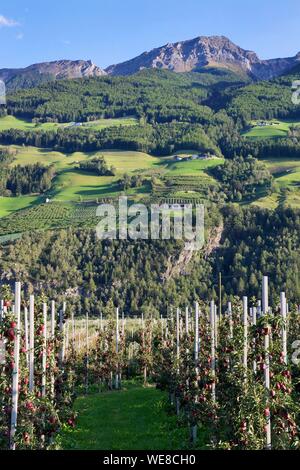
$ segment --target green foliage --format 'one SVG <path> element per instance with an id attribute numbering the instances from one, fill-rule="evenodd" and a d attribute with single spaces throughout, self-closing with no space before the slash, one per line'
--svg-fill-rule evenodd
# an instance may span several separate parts
<path id="1" fill-rule="evenodd" d="M 221 190 L 224 191 L 227 197 L 231 201 L 240 201 L 244 199 L 254 198 L 258 191 L 263 189 L 268 193 L 271 189 L 272 181 L 272 177 L 266 166 L 250 156 L 245 159 L 241 158 L 235 158 L 232 160 L 225 160 L 224 165 L 218 166 L 211 170 L 213 174 L 221 183 Z"/>
<path id="2" fill-rule="evenodd" d="M 113 167 L 109 167 L 106 162 L 103 156 L 99 156 L 89 160 L 80 162 L 78 167 L 82 170 L 88 171 L 94 173 L 99 176 L 115 175 L 115 170 Z"/>

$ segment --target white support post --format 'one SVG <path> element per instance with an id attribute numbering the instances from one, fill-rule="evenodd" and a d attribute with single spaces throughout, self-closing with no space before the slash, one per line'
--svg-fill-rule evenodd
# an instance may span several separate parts
<path id="1" fill-rule="evenodd" d="M 266 276 L 263 277 L 262 294 L 262 310 L 264 315 L 267 315 L 269 311 L 269 307 L 268 290 L 268 277 Z"/>
<path id="2" fill-rule="evenodd" d="M 44 325 L 43 332 L 43 340 L 42 361 L 42 384 L 41 391 L 42 397 L 46 397 L 46 371 L 47 351 L 47 304 L 43 302 L 43 327 Z"/>
<path id="3" fill-rule="evenodd" d="M 186 335 L 188 338 L 189 332 L 189 307 L 186 307 L 185 312 L 185 329 Z"/>
<path id="4" fill-rule="evenodd" d="M 115 337 L 116 343 L 116 353 L 118 356 L 119 350 L 119 308 L 117 308 L 116 311 L 116 335 L 115 333 L 116 339 Z M 119 389 L 119 365 L 117 360 L 117 366 L 115 378 L 115 388 L 118 389 Z M 143 320 L 142 318 L 142 322 L 143 324 Z"/>
<path id="5" fill-rule="evenodd" d="M 34 327 L 35 329 L 34 323 L 35 325 L 34 312 L 34 295 L 30 295 L 29 304 L 29 391 L 32 392 L 34 391 L 34 338 L 35 332 Z"/>
<path id="6" fill-rule="evenodd" d="M 282 342 L 283 360 L 286 365 L 288 361 L 287 352 L 287 304 L 286 297 L 284 292 L 281 292 L 280 296 L 280 300 L 281 314 L 283 323 L 282 330 Z"/>
<path id="7" fill-rule="evenodd" d="M 122 336 L 124 336 L 125 332 L 125 324 L 124 311 L 122 311 Z"/>
<path id="8" fill-rule="evenodd" d="M 196 377 L 198 377 L 199 369 L 198 371 L 199 350 L 199 306 L 197 301 L 195 304 L 195 319 L 194 326 L 195 330 L 194 349 L 194 353 L 195 367 Z M 191 439 L 193 444 L 195 444 L 197 439 L 197 425 L 193 425 L 191 429 Z M 198 397 L 196 394 L 195 400 L 196 402 L 198 401 Z"/>
<path id="9" fill-rule="evenodd" d="M 243 358 L 244 376 L 245 381 L 247 377 L 247 370 L 248 350 L 248 299 L 245 295 L 243 298 Z"/>
<path id="10" fill-rule="evenodd" d="M 55 315 L 55 302 L 53 299 L 51 302 L 51 339 L 54 339 L 55 335 L 55 326 L 56 322 Z"/>
<path id="11" fill-rule="evenodd" d="M 26 362 L 28 369 L 29 367 L 29 336 L 28 317 L 28 310 L 26 306 L 24 309 L 24 326 L 25 342 L 26 358 Z"/>
<path id="12" fill-rule="evenodd" d="M 10 450 L 16 450 L 15 439 L 15 435 L 17 427 L 18 406 L 19 390 L 19 364 L 20 342 L 20 333 L 21 323 L 20 319 L 21 305 L 21 283 L 16 281 L 15 286 L 15 317 L 17 326 L 16 327 L 16 333 L 14 343 L 14 363 L 12 381 L 12 407 L 11 416 L 10 439 Z"/>
<path id="13" fill-rule="evenodd" d="M 215 332 L 214 336 L 215 340 L 215 348 L 219 347 L 218 346 L 218 332 L 219 320 L 217 310 L 217 305 L 215 305 L 214 308 L 215 308 L 214 321 Z"/>
<path id="14" fill-rule="evenodd" d="M 180 370 L 179 366 L 180 354 L 180 312 L 179 308 L 177 308 L 176 313 L 176 349 L 177 369 L 177 376 L 179 376 Z M 176 397 L 176 412 L 178 416 L 180 411 L 180 406 L 179 397 Z"/>
<path id="15" fill-rule="evenodd" d="M 51 302 L 51 313 L 50 328 L 50 332 L 51 340 L 53 343 L 53 348 L 55 347 L 54 343 L 55 335 L 56 317 L 55 319 L 55 302 L 53 299 Z M 55 380 L 53 371 L 51 371 L 50 388 L 52 390 L 50 390 L 52 401 L 54 398 L 55 392 L 54 390 Z"/>
<path id="16" fill-rule="evenodd" d="M 195 304 L 195 333 L 194 352 L 194 357 L 196 365 L 196 371 L 198 370 L 197 367 L 197 363 L 199 356 L 199 309 L 197 301 Z"/>
<path id="17" fill-rule="evenodd" d="M 261 302 L 262 301 L 258 300 L 257 305 L 257 316 L 258 320 L 260 318 L 262 314 Z"/>
<path id="18" fill-rule="evenodd" d="M 230 339 L 234 338 L 233 337 L 233 326 L 232 309 L 232 303 L 230 302 L 228 302 L 228 308 L 229 324 L 229 331 Z"/>
<path id="19" fill-rule="evenodd" d="M 211 370 L 213 379 L 212 390 L 212 399 L 214 403 L 216 399 L 215 382 L 216 364 L 215 343 L 215 305 L 214 301 L 211 301 L 210 308 L 210 316 L 211 336 Z"/>
<path id="20" fill-rule="evenodd" d="M 258 308 L 254 307 L 252 309 L 252 324 L 254 327 L 257 323 L 257 309 Z M 254 354 L 253 367 L 253 371 L 255 375 L 257 371 L 257 365 L 255 357 L 255 355 Z M 255 353 L 255 346 L 256 340 L 257 339 L 253 338 L 253 349 Z"/>
<path id="21" fill-rule="evenodd" d="M 64 361 L 65 355 L 65 334 L 64 321 L 66 309 L 66 302 L 63 302 L 63 306 L 61 310 L 60 311 L 60 319 L 59 326 L 62 337 L 62 341 L 60 353 L 60 362 L 61 368 Z"/>
<path id="22" fill-rule="evenodd" d="M 267 397 L 267 405 L 269 402 L 270 380 L 270 358 L 269 353 L 270 341 L 270 337 L 269 326 L 264 338 L 265 360 L 264 378 L 265 386 Z M 262 293 L 262 303 L 263 315 L 267 315 L 269 310 L 268 285 L 268 277 L 264 276 L 263 280 Z M 266 416 L 267 423 L 266 426 L 266 449 L 271 450 L 271 418 L 269 408 L 268 410 L 268 416 Z"/>
<path id="23" fill-rule="evenodd" d="M 89 320 L 88 311 L 86 314 L 86 394 L 88 394 L 89 380 Z"/>
<path id="24" fill-rule="evenodd" d="M 0 323 L 3 319 L 4 315 L 4 301 L 2 298 L 0 301 Z"/>

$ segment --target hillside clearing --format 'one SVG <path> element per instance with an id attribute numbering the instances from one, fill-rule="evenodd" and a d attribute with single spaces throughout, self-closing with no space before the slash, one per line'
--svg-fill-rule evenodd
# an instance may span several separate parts
<path id="1" fill-rule="evenodd" d="M 42 123 L 35 123 L 30 120 L 28 120 L 10 115 L 6 115 L 8 116 L 0 117 L 0 132 L 6 130 L 10 129 L 29 130 L 36 131 L 41 130 L 45 131 L 46 130 L 52 131 L 61 128 L 70 128 L 78 126 L 78 128 L 85 127 L 91 128 L 94 130 L 100 130 L 108 127 L 119 126 L 132 126 L 137 124 L 138 120 L 133 117 L 129 117 L 113 119 L 99 119 L 92 121 L 80 123 L 69 122 L 63 123 L 50 122 Z"/>
<path id="2" fill-rule="evenodd" d="M 271 120 L 251 121 L 250 127 L 247 131 L 243 132 L 243 136 L 247 138 L 257 139 L 264 138 L 274 138 L 287 137 L 289 132 L 290 128 L 294 126 L 300 126 L 300 121 L 286 120 L 280 120 L 275 119 Z"/>

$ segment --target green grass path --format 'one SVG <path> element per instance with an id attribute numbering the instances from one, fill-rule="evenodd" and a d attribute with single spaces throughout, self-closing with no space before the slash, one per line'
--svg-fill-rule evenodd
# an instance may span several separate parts
<path id="1" fill-rule="evenodd" d="M 80 450 L 160 450 L 185 449 L 188 443 L 188 430 L 184 427 L 178 427 L 176 416 L 167 414 L 165 406 L 166 394 L 151 387 L 144 387 L 136 385 L 129 386 L 121 391 L 106 392 L 78 398 L 75 402 L 74 408 L 78 413 L 77 426 L 73 429 L 65 429 L 59 437 L 59 445 L 61 449 Z"/>

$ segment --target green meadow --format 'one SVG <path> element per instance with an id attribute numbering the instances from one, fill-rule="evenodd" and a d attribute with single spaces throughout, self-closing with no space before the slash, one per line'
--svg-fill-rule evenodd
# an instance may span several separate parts
<path id="1" fill-rule="evenodd" d="M 23 195 L 25 196 L 13 197 L 0 197 L 0 218 L 11 214 L 19 210 L 24 209 L 39 203 L 42 198 L 41 196 L 31 196 Z"/>
<path id="2" fill-rule="evenodd" d="M 178 163 L 172 157 L 157 157 L 141 152 L 112 150 L 87 153 L 79 152 L 67 154 L 49 149 L 43 149 L 35 147 L 11 146 L 11 148 L 17 152 L 12 165 L 25 165 L 39 162 L 45 165 L 55 165 L 56 173 L 51 191 L 46 195 L 59 201 L 75 201 L 100 197 L 109 197 L 118 195 L 120 191 L 117 181 L 126 173 L 130 175 L 141 173 L 147 180 L 153 172 L 168 175 L 193 175 L 202 177 L 203 181 L 213 182 L 213 178 L 207 175 L 206 170 L 223 162 L 223 159 L 199 160 L 192 161 L 184 160 Z M 116 176 L 97 176 L 78 169 L 78 163 L 95 157 L 95 155 L 102 155 L 108 164 L 116 168 Z M 19 197 L 20 200 L 24 199 L 24 204 L 16 204 L 16 210 L 28 206 L 31 202 L 28 197 Z M 6 214 L 6 202 L 0 202 L 0 214 Z M 134 194 L 140 192 L 133 189 L 128 192 Z M 145 186 L 139 190 L 145 193 Z M 183 159 L 187 155 L 182 154 Z"/>
<path id="3" fill-rule="evenodd" d="M 300 121 L 284 120 L 280 120 L 275 119 L 267 121 L 266 120 L 260 121 L 251 121 L 249 129 L 245 132 L 243 134 L 244 137 L 255 139 L 266 138 L 277 138 L 284 137 L 288 136 L 289 131 L 291 127 L 296 126 L 300 126 Z M 258 122 L 264 122 L 269 125 L 264 126 L 260 126 Z"/>
<path id="4" fill-rule="evenodd" d="M 9 115 L 0 118 L 0 132 L 6 130 L 10 129 L 29 130 L 54 130 L 60 128 L 65 128 L 72 127 L 72 123 L 34 123 L 29 120 L 24 119 Z M 93 128 L 93 130 L 99 130 L 103 129 L 107 127 L 116 126 L 129 126 L 136 125 L 138 121 L 133 117 L 126 118 L 110 119 L 100 119 L 93 121 L 83 123 L 79 128 Z"/>
<path id="5" fill-rule="evenodd" d="M 275 192 L 268 196 L 257 199 L 253 204 L 270 209 L 275 209 L 279 205 L 290 206 L 294 208 L 300 208 L 300 159 L 269 158 L 271 159 L 262 160 L 274 177 L 274 182 Z"/>

